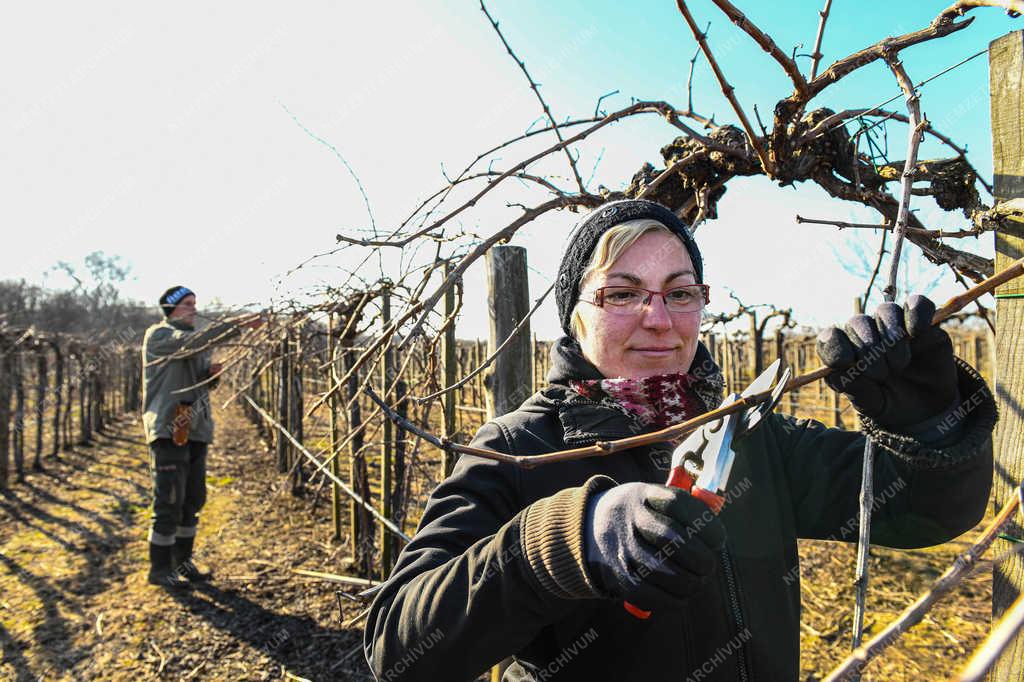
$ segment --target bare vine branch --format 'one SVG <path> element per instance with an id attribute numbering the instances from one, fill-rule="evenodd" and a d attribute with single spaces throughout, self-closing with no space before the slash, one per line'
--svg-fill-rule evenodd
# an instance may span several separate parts
<path id="1" fill-rule="evenodd" d="M 762 30 L 728 0 L 713 0 L 716 6 L 737 26 L 746 33 L 767 53 L 780 64 L 793 83 L 797 93 L 802 96 L 807 95 L 808 85 L 806 80 L 793 59 L 788 56 L 779 48 L 771 37 Z"/>
<path id="2" fill-rule="evenodd" d="M 922 137 L 922 120 L 919 97 L 903 65 L 895 56 L 890 54 L 886 56 L 886 61 L 904 91 L 909 115 L 909 135 L 907 155 L 901 180 L 901 196 L 894 228 L 894 245 L 888 282 L 883 291 L 886 301 L 893 302 L 897 296 L 896 284 L 902 246 L 906 230 L 918 151 Z"/>
<path id="3" fill-rule="evenodd" d="M 743 127 L 750 145 L 755 151 L 766 174 L 772 176 L 773 170 L 762 141 L 755 134 L 749 120 L 734 94 L 735 88 L 729 84 L 717 62 L 706 40 L 706 34 L 700 31 L 684 0 L 677 0 L 677 6 L 702 50 L 718 81 L 724 94 L 732 106 Z"/>
<path id="4" fill-rule="evenodd" d="M 812 82 L 815 79 L 822 54 L 821 49 L 825 26 L 829 15 L 832 0 L 825 0 L 824 8 L 819 11 L 820 20 L 813 49 L 811 55 L 812 61 L 809 78 Z"/>
<path id="5" fill-rule="evenodd" d="M 931 588 L 867 643 L 860 647 L 829 673 L 824 682 L 838 682 L 858 674 L 866 664 L 891 645 L 912 626 L 919 623 L 936 602 L 955 588 L 970 571 L 994 540 L 1002 527 L 1013 518 L 1021 502 L 1019 496 L 1014 496 L 1003 508 L 985 530 L 979 540 L 958 557 L 955 563 L 934 582 Z"/>
<path id="6" fill-rule="evenodd" d="M 477 367 L 456 383 L 422 397 L 413 397 L 414 401 L 423 403 L 455 390 L 463 386 L 490 366 L 507 345 L 516 337 L 554 288 L 553 282 L 542 295 L 535 300 L 534 304 L 524 317 L 518 321 L 514 328 L 500 345 Z"/>
<path id="7" fill-rule="evenodd" d="M 552 129 L 560 143 L 564 142 L 560 129 L 553 116 L 548 105 L 541 94 L 538 86 L 527 69 L 524 62 L 515 54 L 499 27 L 498 22 L 492 17 L 483 1 L 480 0 L 480 8 L 486 16 L 509 54 L 522 71 L 541 106 L 546 117 L 550 123 Z M 576 161 L 568 147 L 562 147 L 567 159 L 574 178 L 581 193 L 586 193 L 586 188 L 579 174 Z"/>

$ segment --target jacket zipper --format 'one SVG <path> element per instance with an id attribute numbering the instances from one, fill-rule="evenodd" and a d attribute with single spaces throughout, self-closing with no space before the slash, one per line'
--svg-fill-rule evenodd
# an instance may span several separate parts
<path id="1" fill-rule="evenodd" d="M 727 549 L 723 547 L 721 554 L 726 580 L 729 591 L 731 611 L 737 630 L 737 636 L 741 638 L 740 646 L 737 652 L 740 681 L 749 682 L 750 678 L 748 667 L 746 638 L 741 637 L 742 633 L 746 630 L 740 605 L 738 587 L 731 559 Z"/>

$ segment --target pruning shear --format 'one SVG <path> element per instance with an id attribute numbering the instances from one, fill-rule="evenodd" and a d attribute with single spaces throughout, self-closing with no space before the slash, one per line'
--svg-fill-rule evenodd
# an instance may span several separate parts
<path id="1" fill-rule="evenodd" d="M 702 426 L 690 434 L 673 452 L 667 485 L 685 490 L 704 503 L 717 515 L 725 504 L 724 496 L 735 457 L 732 445 L 760 425 L 779 402 L 791 375 L 791 368 L 783 369 L 781 357 L 774 362 L 741 393 L 728 395 L 717 409 L 723 408 L 742 398 L 746 398 L 772 390 L 769 398 L 749 408 L 729 414 Z M 647 619 L 651 613 L 627 601 L 623 604 L 629 613 L 640 619 Z"/>
<path id="2" fill-rule="evenodd" d="M 788 367 L 783 370 L 781 359 L 777 359 L 740 394 L 731 394 L 723 400 L 718 410 L 739 400 L 772 390 L 770 398 L 750 408 L 729 414 L 719 419 L 704 425 L 690 434 L 673 452 L 667 485 L 685 490 L 708 505 L 715 514 L 719 513 L 725 500 L 722 496 L 727 486 L 735 456 L 731 445 L 757 427 L 779 402 L 792 373 Z"/>

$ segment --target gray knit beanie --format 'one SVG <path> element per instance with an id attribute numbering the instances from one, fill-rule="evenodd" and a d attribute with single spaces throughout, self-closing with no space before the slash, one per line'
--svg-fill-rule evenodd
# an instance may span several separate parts
<path id="1" fill-rule="evenodd" d="M 562 328 L 567 336 L 572 336 L 570 325 L 571 314 L 579 295 L 580 280 L 601 235 L 618 224 L 639 219 L 651 219 L 660 222 L 680 238 L 688 252 L 692 262 L 698 283 L 703 283 L 703 266 L 701 254 L 685 223 L 669 209 L 660 204 L 645 200 L 636 199 L 609 202 L 598 207 L 582 219 L 572 235 L 559 267 L 555 291 L 557 308 Z"/>

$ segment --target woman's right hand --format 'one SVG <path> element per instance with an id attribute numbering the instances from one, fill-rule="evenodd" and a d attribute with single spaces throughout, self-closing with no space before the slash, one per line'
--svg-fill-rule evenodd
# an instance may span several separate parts
<path id="1" fill-rule="evenodd" d="M 723 524 L 704 503 L 680 489 L 649 483 L 634 482 L 617 486 L 594 495 L 588 502 L 584 527 L 584 551 L 589 573 L 599 588 L 610 596 L 621 598 L 642 609 L 649 610 L 666 603 L 679 605 L 700 588 L 716 570 L 718 553 L 725 544 L 726 534 Z"/>

